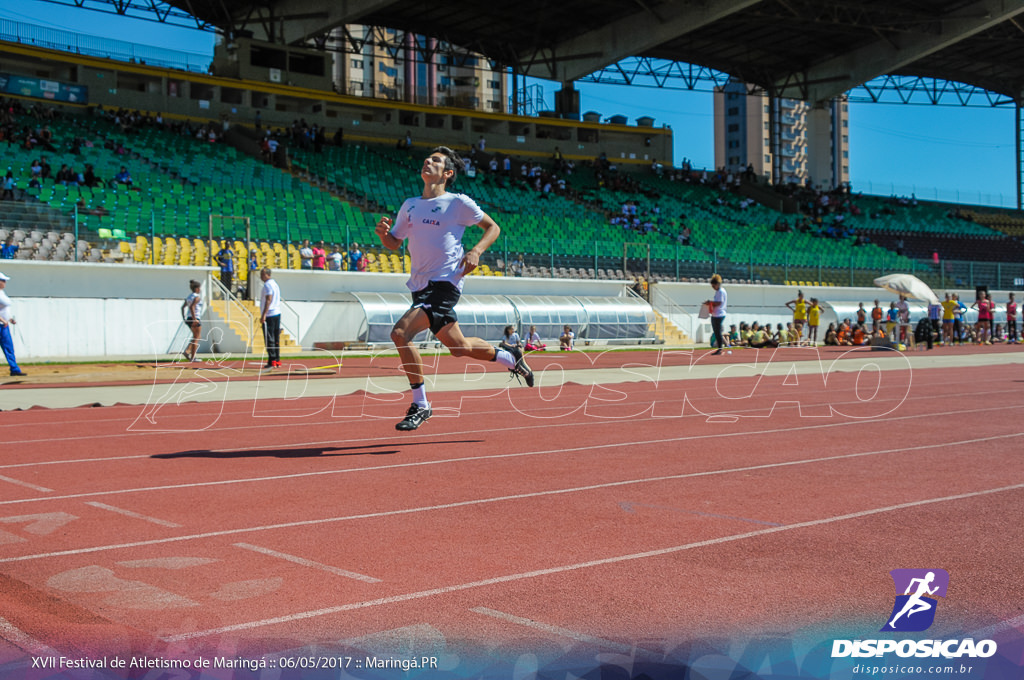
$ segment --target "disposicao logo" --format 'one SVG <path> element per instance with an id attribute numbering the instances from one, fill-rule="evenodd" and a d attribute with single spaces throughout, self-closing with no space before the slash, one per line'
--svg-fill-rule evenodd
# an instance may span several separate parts
<path id="1" fill-rule="evenodd" d="M 881 632 L 918 632 L 927 630 L 934 623 L 937 606 L 937 597 L 945 597 L 949 582 L 949 573 L 941 569 L 895 569 L 890 572 L 897 594 L 893 608 Z M 861 640 L 834 640 L 831 657 L 835 658 L 848 657 L 881 657 L 894 652 L 898 657 L 939 658 L 989 658 L 997 652 L 997 643 L 992 640 L 983 640 L 976 642 L 970 638 L 961 639 L 937 640 L 932 639 L 916 640 L 869 639 Z"/>
<path id="2" fill-rule="evenodd" d="M 925 631 L 933 624 L 937 606 L 936 596 L 945 598 L 949 582 L 949 573 L 941 569 L 897 569 L 890 571 L 897 593 L 893 609 L 886 624 L 880 630 L 884 632 L 892 631 L 913 632 Z"/>

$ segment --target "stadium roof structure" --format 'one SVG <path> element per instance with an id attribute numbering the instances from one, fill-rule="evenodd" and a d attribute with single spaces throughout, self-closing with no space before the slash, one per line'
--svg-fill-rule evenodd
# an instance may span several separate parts
<path id="1" fill-rule="evenodd" d="M 451 0 L 169 0 L 167 4 L 191 14 L 201 25 L 214 26 L 227 35 L 250 35 L 256 39 L 289 44 L 324 43 L 329 30 L 349 23 L 379 26 L 425 35 L 484 55 L 496 63 L 528 76 L 564 82 L 575 81 L 631 57 L 661 59 L 715 69 L 772 94 L 816 103 L 828 100 L 882 75 L 922 77 L 969 84 L 1007 97 L 1019 105 L 1024 95 L 1024 0 L 529 0 L 474 2 Z M 120 6 L 144 0 L 108 0 Z"/>

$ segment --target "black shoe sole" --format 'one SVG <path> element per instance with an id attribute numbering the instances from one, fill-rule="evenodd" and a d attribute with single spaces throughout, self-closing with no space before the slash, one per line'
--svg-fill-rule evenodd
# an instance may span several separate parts
<path id="1" fill-rule="evenodd" d="M 421 419 L 415 425 L 411 422 L 407 420 L 400 421 L 395 427 L 396 430 L 401 431 L 412 431 L 417 429 L 425 423 L 430 417 L 433 414 L 431 413 Z"/>

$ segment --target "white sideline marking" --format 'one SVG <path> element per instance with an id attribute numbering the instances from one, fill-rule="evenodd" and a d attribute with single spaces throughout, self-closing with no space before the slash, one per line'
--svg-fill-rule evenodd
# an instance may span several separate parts
<path id="1" fill-rule="evenodd" d="M 61 500 L 152 491 L 161 491 L 275 481 L 331 475 L 429 466 L 453 463 L 494 460 L 584 451 L 625 446 L 621 441 L 587 446 L 473 456 L 354 468 L 349 468 L 259 477 L 235 479 L 87 492 L 42 498 L 29 498 L 0 501 L 0 506 L 44 501 Z M 727 432 L 628 442 L 629 447 L 737 437 L 756 436 L 781 432 L 787 433 L 808 430 L 816 430 L 878 422 L 889 423 L 908 419 L 929 418 L 1011 409 L 1019 410 L 1019 405 L 890 417 L 883 421 L 849 421 L 752 431 Z M 280 448 L 281 444 L 217 450 L 225 452 Z M 316 442 L 305 442 L 287 445 L 293 448 L 323 444 L 337 444 L 336 440 Z M 1021 432 L 994 437 L 968 440 L 959 443 L 973 443 L 999 438 L 1020 436 Z M 911 450 L 923 447 L 912 447 L 905 449 L 893 449 L 890 451 Z M 494 432 L 489 429 L 480 432 Z M 949 445 L 940 443 L 933 446 Z M 453 436 L 452 432 L 444 436 Z"/>
<path id="2" fill-rule="evenodd" d="M 322 570 L 337 575 L 358 580 L 369 583 L 381 583 L 380 579 L 320 563 L 300 557 L 277 551 L 267 548 L 246 543 L 234 543 L 236 547 L 275 557 L 304 566 Z"/>
<path id="3" fill-rule="evenodd" d="M 142 520 L 166 527 L 175 528 L 181 527 L 181 525 L 176 523 L 144 515 L 128 510 L 109 505 L 104 503 L 92 501 L 87 501 L 85 504 L 133 518 Z"/>
<path id="4" fill-rule="evenodd" d="M 51 489 L 4 476 L 0 476 L 0 480 L 12 484 L 25 487 L 34 490 L 46 493 L 52 493 L 54 489 Z"/>
<path id="5" fill-rule="evenodd" d="M 477 588 L 514 582 L 532 578 L 553 575 L 630 561 L 668 555 L 692 549 L 713 546 L 793 530 L 814 527 L 937 503 L 966 499 L 1008 491 L 1024 489 L 1024 483 L 992 489 L 910 502 L 814 520 L 778 527 L 772 527 L 755 531 L 658 549 L 496 577 L 393 596 L 241 623 L 200 631 L 196 631 L 163 637 L 164 642 L 181 642 L 231 632 L 253 629 L 356 610 L 427 598 Z"/>
<path id="6" fill-rule="evenodd" d="M 564 637 L 580 642 L 599 645 L 623 653 L 630 654 L 637 649 L 633 646 L 620 643 L 592 636 L 549 624 L 495 610 L 485 607 L 474 607 L 470 611 L 504 621 Z"/>
<path id="7" fill-rule="evenodd" d="M 56 658 L 62 656 L 59 652 L 34 639 L 23 631 L 12 624 L 4 618 L 0 616 L 0 638 L 9 642 L 21 649 L 34 655 L 52 657 Z"/>
<path id="8" fill-rule="evenodd" d="M 265 531 L 317 525 L 348 521 L 405 515 L 433 511 L 581 492 L 639 484 L 713 476 L 851 459 L 869 456 L 962 445 L 1024 436 L 1023 432 L 976 439 L 839 455 L 817 458 L 741 467 L 619 481 L 583 486 L 524 493 L 434 505 L 345 516 L 305 520 L 269 525 L 215 531 L 183 536 L 132 542 L 5 558 L 0 558 L 0 563 L 16 562 L 106 551 Z M 620 445 L 614 444 L 587 448 L 600 448 Z M 1003 489 L 1018 488 L 1014 486 Z"/>

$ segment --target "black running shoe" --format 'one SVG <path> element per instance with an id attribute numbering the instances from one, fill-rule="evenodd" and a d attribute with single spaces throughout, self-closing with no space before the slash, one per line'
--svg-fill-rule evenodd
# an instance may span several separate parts
<path id="1" fill-rule="evenodd" d="M 408 431 L 415 430 L 431 417 L 432 413 L 431 409 L 422 407 L 414 403 L 410 406 L 404 419 L 395 426 L 398 431 Z"/>
<path id="2" fill-rule="evenodd" d="M 518 347 L 512 347 L 512 353 L 516 361 L 514 369 L 510 369 L 510 373 L 518 378 L 522 377 L 528 387 L 534 387 L 534 375 L 532 371 L 526 363 L 524 359 L 523 353 Z"/>

